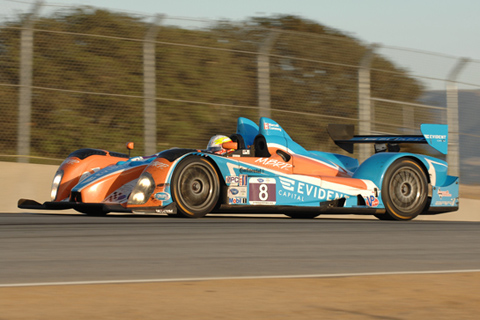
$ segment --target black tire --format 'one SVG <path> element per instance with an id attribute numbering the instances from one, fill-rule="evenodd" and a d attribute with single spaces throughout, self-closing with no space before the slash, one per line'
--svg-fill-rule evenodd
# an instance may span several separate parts
<path id="1" fill-rule="evenodd" d="M 188 156 L 179 163 L 172 176 L 172 184 L 171 188 L 173 201 L 176 202 L 179 216 L 194 218 L 199 218 L 204 216 L 214 208 L 219 200 L 220 190 L 219 178 L 217 172 L 212 164 L 205 158 L 198 156 Z"/>
<path id="2" fill-rule="evenodd" d="M 427 204 L 428 198 L 428 182 L 425 172 L 419 164 L 413 160 L 408 158 L 403 158 L 395 161 L 387 170 L 382 186 L 382 199 L 386 210 L 385 214 L 374 215 L 381 220 L 398 220 L 402 221 L 411 220 L 423 212 Z"/>
<path id="3" fill-rule="evenodd" d="M 302 212 L 300 213 L 285 213 L 285 215 L 291 218 L 296 219 L 312 219 L 320 215 L 319 213 L 314 213 Z"/>

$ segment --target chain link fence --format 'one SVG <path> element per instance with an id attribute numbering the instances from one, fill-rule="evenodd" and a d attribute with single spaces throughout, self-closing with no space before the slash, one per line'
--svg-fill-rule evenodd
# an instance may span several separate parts
<path id="1" fill-rule="evenodd" d="M 334 30 L 295 17 L 255 18 L 243 22 L 211 21 L 119 12 L 91 7 L 58 7 L 40 2 L 25 3 L 25 13 L 12 16 L 3 16 L 0 25 L 0 124 L 2 128 L 0 160 L 45 163 L 58 163 L 72 151 L 84 147 L 124 151 L 127 140 L 137 143 L 133 155 L 150 154 L 174 146 L 204 148 L 213 134 L 233 134 L 239 115 L 256 121 L 262 116 L 271 117 L 281 124 L 297 142 L 309 149 L 317 149 L 342 153 L 329 139 L 325 129 L 328 123 L 347 123 L 356 125 L 356 133 L 419 134 L 420 123 L 441 123 L 450 125 L 450 152 L 448 160 L 453 174 L 460 174 L 462 183 L 480 184 L 480 155 L 476 142 L 480 135 L 478 120 L 480 97 L 480 61 L 407 49 L 368 44 Z M 355 156 L 366 158 L 374 148 L 356 151 Z M 432 152 L 415 146 L 410 151 Z"/>

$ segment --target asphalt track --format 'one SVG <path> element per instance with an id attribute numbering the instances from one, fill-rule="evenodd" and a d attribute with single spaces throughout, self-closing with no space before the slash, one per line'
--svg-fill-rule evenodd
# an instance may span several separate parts
<path id="1" fill-rule="evenodd" d="M 319 218 L 311 220 L 299 220 L 278 217 L 212 216 L 201 219 L 185 219 L 162 216 L 136 216 L 114 215 L 103 217 L 95 217 L 28 212 L 24 213 L 0 213 L 0 285 L 39 284 L 66 282 L 95 282 L 244 277 L 270 277 L 380 273 L 440 272 L 466 270 L 480 270 L 480 222 L 423 221 L 397 222 L 369 220 Z"/>
<path id="2" fill-rule="evenodd" d="M 414 221 L 403 223 L 373 220 L 333 219 L 296 220 L 276 217 L 213 217 L 195 220 L 152 216 L 124 216 L 90 217 L 71 214 L 63 215 L 35 213 L 0 214 L 0 319 L 76 320 L 105 319 L 191 319 L 200 320 L 223 319 L 234 320 L 239 319 L 361 319 L 478 319 L 480 291 L 480 235 L 478 222 Z"/>

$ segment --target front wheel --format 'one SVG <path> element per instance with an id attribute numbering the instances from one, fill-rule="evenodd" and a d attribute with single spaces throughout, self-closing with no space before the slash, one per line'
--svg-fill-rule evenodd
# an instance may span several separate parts
<path id="1" fill-rule="evenodd" d="M 385 205 L 386 213 L 381 215 L 374 215 L 381 220 L 411 220 L 424 211 L 428 200 L 428 183 L 427 178 L 423 170 L 418 163 L 411 159 L 404 158 L 396 160 L 387 170 L 382 186 L 382 199 Z"/>
<path id="2" fill-rule="evenodd" d="M 212 210 L 216 205 L 219 199 L 220 187 L 218 174 L 212 164 L 206 159 L 199 156 L 189 156 L 180 162 L 174 172 L 172 178 L 172 199 L 176 202 L 180 217 L 181 216 L 195 218 L 199 218 L 204 216 Z"/>

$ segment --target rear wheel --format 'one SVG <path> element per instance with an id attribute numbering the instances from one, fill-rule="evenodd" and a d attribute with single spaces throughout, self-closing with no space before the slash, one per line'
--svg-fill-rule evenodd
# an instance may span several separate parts
<path id="1" fill-rule="evenodd" d="M 427 178 L 423 170 L 418 163 L 411 159 L 404 158 L 396 161 L 388 168 L 382 186 L 382 199 L 386 209 L 385 214 L 374 215 L 381 220 L 411 220 L 424 211 L 428 200 L 428 183 Z"/>
<path id="2" fill-rule="evenodd" d="M 179 216 L 195 218 L 199 218 L 204 216 L 211 211 L 216 205 L 219 199 L 220 187 L 218 175 L 212 164 L 206 159 L 199 156 L 189 156 L 180 162 L 172 176 L 172 197 L 177 206 Z"/>

